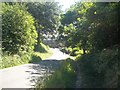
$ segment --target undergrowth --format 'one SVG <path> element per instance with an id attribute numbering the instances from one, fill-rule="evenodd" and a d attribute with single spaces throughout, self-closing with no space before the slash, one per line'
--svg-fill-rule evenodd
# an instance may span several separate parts
<path id="1" fill-rule="evenodd" d="M 42 44 L 40 46 L 42 47 L 39 47 L 40 52 L 39 50 L 39 52 L 35 52 L 35 51 L 30 54 L 28 53 L 23 52 L 19 54 L 15 54 L 13 55 L 9 54 L 6 52 L 1 53 L 1 58 L 0 67 L 1 65 L 0 69 L 6 68 L 19 65 L 29 63 L 37 62 L 46 58 L 52 55 L 52 53 L 49 48 L 50 47 L 43 45 L 45 44 L 40 43 Z"/>
<path id="2" fill-rule="evenodd" d="M 41 44 L 35 46 L 35 52 L 45 53 L 49 52 L 49 46 L 43 44 L 43 43 L 39 43 Z"/>
<path id="3" fill-rule="evenodd" d="M 118 48 L 116 47 L 111 48 L 105 49 L 98 53 L 89 54 L 83 55 L 77 58 L 77 61 L 79 64 L 81 75 L 82 79 L 81 77 L 81 83 L 82 81 L 81 86 L 83 88 L 117 88 L 118 86 L 118 75 L 120 72 L 120 70 L 118 68 L 118 62 L 119 64 L 118 57 Z"/>
<path id="4" fill-rule="evenodd" d="M 76 67 L 75 62 L 71 59 L 69 58 L 65 60 L 61 67 L 57 70 L 51 75 L 47 77 L 46 78 L 43 82 L 43 83 L 38 82 L 36 88 L 39 90 L 40 88 L 44 89 L 49 88 L 74 88 L 75 87 L 76 75 Z"/>
<path id="5" fill-rule="evenodd" d="M 62 50 L 61 51 L 65 53 L 70 55 L 71 56 L 75 56 L 75 58 L 78 54 L 79 55 L 83 54 L 83 50 L 82 50 L 78 47 L 70 48 L 72 47 L 65 47 L 60 49 Z"/>

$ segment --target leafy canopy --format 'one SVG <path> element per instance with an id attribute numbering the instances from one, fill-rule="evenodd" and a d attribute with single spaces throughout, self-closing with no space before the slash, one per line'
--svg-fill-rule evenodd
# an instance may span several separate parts
<path id="1" fill-rule="evenodd" d="M 14 4 L 15 5 L 4 4 L 3 2 L 2 7 L 2 41 L 3 41 L 2 45 L 3 51 L 7 51 L 12 54 L 16 54 L 23 51 L 27 52 L 31 52 L 34 48 L 34 45 L 36 42 L 37 35 L 36 30 L 34 24 L 34 20 L 32 16 L 27 12 L 25 7 L 24 5 Z"/>

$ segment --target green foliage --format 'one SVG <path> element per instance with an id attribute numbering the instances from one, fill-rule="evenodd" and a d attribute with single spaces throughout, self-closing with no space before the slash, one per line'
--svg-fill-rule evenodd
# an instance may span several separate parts
<path id="1" fill-rule="evenodd" d="M 118 34 L 119 22 L 119 17 L 120 3 L 114 3 L 108 2 L 102 3 L 98 2 L 90 3 L 86 3 L 78 2 L 71 8 L 72 12 L 76 12 L 77 16 L 73 17 L 77 19 L 72 21 L 74 22 L 71 22 L 75 28 L 75 30 L 72 30 L 66 22 L 67 26 L 64 27 L 66 28 L 61 28 L 63 32 L 63 35 L 67 30 L 66 36 L 64 39 L 66 42 L 66 46 L 69 47 L 75 48 L 76 47 L 80 47 L 80 49 L 83 49 L 83 53 L 87 55 L 83 55 L 78 58 L 78 62 L 80 63 L 80 67 L 83 79 L 82 82 L 83 87 L 117 87 L 118 81 L 117 82 L 119 72 L 117 68 L 118 68 L 118 49 L 114 46 L 117 45 L 119 46 L 118 38 Z M 74 51 L 76 51 L 77 50 L 72 50 L 74 55 Z M 89 54 L 86 53 L 86 51 L 89 51 Z M 66 12 L 66 14 L 68 13 L 70 12 Z M 62 36 L 61 32 L 60 33 Z"/>
<path id="2" fill-rule="evenodd" d="M 118 45 L 117 47 L 115 46 L 113 47 L 111 48 L 113 49 L 107 49 L 102 51 L 99 56 L 99 60 L 97 64 L 96 62 L 96 66 L 95 66 L 97 70 L 99 73 L 103 73 L 105 82 L 104 81 L 104 86 L 102 87 L 109 87 L 114 88 L 112 87 L 117 87 L 118 81 L 118 74 L 120 71 L 118 68 L 118 62 L 119 64 L 118 58 L 118 54 L 119 56 L 118 51 Z"/>
<path id="3" fill-rule="evenodd" d="M 78 3 L 71 8 L 73 9 L 70 9 L 70 11 L 75 12 L 76 15 L 75 16 L 74 14 L 75 18 L 72 22 L 68 24 L 66 24 L 68 23 L 64 24 L 68 26 L 64 26 L 63 34 L 65 34 L 64 37 L 65 41 L 66 41 L 65 45 L 68 47 L 71 46 L 72 48 L 80 46 L 78 47 L 80 47 L 85 50 L 88 49 L 88 34 L 87 27 L 88 29 L 88 24 L 87 20 L 85 16 L 87 11 L 92 5 L 92 3 Z M 69 14 L 69 9 L 67 13 L 66 11 L 66 14 Z M 64 17 L 62 21 L 64 21 L 64 19 L 65 19 Z M 58 31 L 60 31 L 63 29 L 61 28 L 62 29 Z M 62 22 L 64 23 L 66 22 Z"/>
<path id="4" fill-rule="evenodd" d="M 83 83 L 80 84 L 81 88 L 102 88 L 102 84 L 104 80 L 103 79 L 103 75 L 100 74 L 96 72 L 94 65 L 96 63 L 94 63 L 97 58 L 97 56 L 89 54 L 85 55 L 80 56 L 78 59 L 77 58 L 79 65 L 80 71 L 81 75 L 80 73 L 81 77 L 81 82 Z"/>
<path id="5" fill-rule="evenodd" d="M 83 55 L 78 58 L 77 58 L 80 68 L 82 78 L 82 82 L 81 86 L 84 87 L 92 88 L 95 87 L 106 88 L 104 87 L 112 88 L 116 88 L 118 83 L 118 74 L 120 71 L 118 69 L 118 62 L 119 64 L 118 57 L 118 46 L 115 46 L 110 49 L 103 50 L 102 52 L 94 54 L 89 54 Z M 92 82 L 94 83 L 91 83 Z"/>
<path id="6" fill-rule="evenodd" d="M 67 25 L 69 26 L 64 26 L 64 39 L 66 40 L 65 45 L 65 46 L 70 47 L 68 46 L 75 47 L 75 44 L 72 42 L 75 42 L 75 39 L 71 38 L 74 37 L 76 30 L 75 26 L 71 23 L 72 24 Z"/>
<path id="7" fill-rule="evenodd" d="M 89 21 L 91 25 L 90 25 L 92 32 L 90 35 L 90 40 L 91 38 L 90 42 L 92 46 L 92 49 L 99 51 L 105 48 L 110 47 L 114 45 L 119 43 L 118 40 L 118 23 L 119 25 L 118 18 L 119 15 L 118 14 L 119 7 L 118 3 L 95 3 L 88 11 L 86 16 L 88 19 L 88 23 Z M 96 14 L 93 13 L 97 12 L 96 13 Z"/>
<path id="8" fill-rule="evenodd" d="M 19 65 L 27 63 L 32 63 L 39 62 L 41 60 L 47 59 L 46 58 L 51 56 L 53 54 L 49 48 L 50 47 L 48 47 L 41 43 L 41 47 L 39 48 L 44 48 L 42 49 L 46 51 L 42 52 L 38 51 L 40 52 L 32 52 L 32 54 L 31 55 L 27 53 L 22 52 L 19 54 L 10 55 L 9 53 L 5 52 L 4 51 L 1 55 L 1 59 L 2 61 L 0 63 L 0 67 L 1 65 L 0 69 L 6 68 Z"/>
<path id="9" fill-rule="evenodd" d="M 36 46 L 35 47 L 36 50 L 34 51 L 37 52 L 44 53 L 49 51 L 49 46 L 43 45 L 45 44 L 41 43 Z"/>
<path id="10" fill-rule="evenodd" d="M 73 47 L 75 48 L 67 47 L 69 48 L 66 47 L 61 49 L 62 52 L 70 55 L 71 56 L 75 56 L 73 57 L 80 56 L 82 53 L 83 55 L 83 50 L 79 50 L 81 49 L 78 47 Z M 87 51 L 87 53 L 88 53 L 88 52 Z"/>
<path id="11" fill-rule="evenodd" d="M 7 54 L 9 53 L 3 53 L 2 56 L 2 60 L 1 58 L 2 62 L 0 64 L 1 68 L 0 69 L 6 68 L 19 65 L 24 64 L 29 62 L 31 58 L 26 54 L 21 55 L 23 56 L 16 55 L 18 54 L 12 55 Z"/>
<path id="12" fill-rule="evenodd" d="M 57 2 L 52 1 L 54 2 L 48 2 L 45 1 L 41 2 L 31 2 L 27 3 L 28 11 L 30 14 L 31 12 L 31 15 L 35 18 L 38 23 L 38 25 L 40 25 L 44 27 L 45 28 L 40 29 L 40 32 L 37 32 L 41 34 L 40 40 L 43 34 L 44 34 L 48 35 L 46 34 L 50 34 L 54 36 L 54 32 L 58 29 L 60 22 L 60 16 L 61 10 L 60 12 L 60 7 Z M 39 28 L 38 29 L 39 31 Z"/>
<path id="13" fill-rule="evenodd" d="M 68 10 L 70 11 L 66 11 L 68 12 L 64 14 L 61 20 L 61 24 L 64 25 L 69 25 L 71 22 L 72 24 L 74 20 L 75 22 L 76 16 L 76 12 L 71 10 Z"/>
<path id="14" fill-rule="evenodd" d="M 62 65 L 60 69 L 56 71 L 50 76 L 46 78 L 42 84 L 38 84 L 37 87 L 38 88 L 46 89 L 47 88 L 70 88 L 74 87 L 75 82 L 76 78 L 76 70 L 75 63 L 72 59 L 68 58 L 70 59 L 65 60 L 64 64 Z"/>
<path id="15" fill-rule="evenodd" d="M 17 3 L 11 3 L 13 4 L 7 3 L 2 3 L 2 48 L 3 52 L 2 57 L 2 63 L 0 63 L 1 66 L 2 64 L 2 68 L 5 68 L 14 66 L 22 64 L 27 63 L 31 60 L 31 56 L 33 52 L 35 43 L 36 43 L 37 35 L 36 30 L 34 24 L 34 20 L 32 16 L 28 13 L 25 6 L 21 4 Z"/>
<path id="16" fill-rule="evenodd" d="M 77 51 L 79 54 L 79 48 L 73 48 L 70 54 L 72 56 L 77 56 Z"/>
<path id="17" fill-rule="evenodd" d="M 61 50 L 63 53 L 70 54 L 72 53 L 72 48 L 70 47 L 67 48 L 67 47 L 63 48 Z"/>
<path id="18" fill-rule="evenodd" d="M 79 46 L 82 50 L 83 48 L 83 50 L 85 54 L 87 49 L 88 50 L 92 52 L 99 51 L 100 51 L 105 48 L 107 48 L 119 43 L 118 40 L 118 27 L 119 25 L 118 18 L 119 20 L 118 15 L 119 17 L 118 13 L 120 6 L 119 8 L 119 3 L 108 3 L 110 2 L 102 3 L 97 2 L 95 3 L 82 2 L 78 2 L 70 8 L 71 9 L 67 11 L 63 18 L 62 23 L 65 23 L 62 25 L 67 25 L 65 26 L 61 26 L 66 28 L 60 28 L 60 37 L 62 37 L 66 42 L 66 44 L 64 44 L 68 47 L 71 46 L 72 48 L 75 47 Z M 69 24 L 65 21 L 67 17 L 68 18 L 70 17 L 66 15 L 70 13 L 68 12 L 75 12 L 76 16 L 75 14 L 74 17 L 75 19 L 70 22 Z M 75 29 L 72 29 L 70 26 L 70 23 L 72 23 L 71 25 L 74 26 Z"/>
<path id="19" fill-rule="evenodd" d="M 42 60 L 40 56 L 38 54 L 34 53 L 33 52 L 31 60 L 29 61 L 30 63 L 39 62 L 41 60 Z"/>
<path id="20" fill-rule="evenodd" d="M 49 49 L 50 48 L 46 46 L 41 43 L 39 43 L 39 48 L 37 48 L 39 52 L 42 52 L 35 54 L 37 53 L 33 51 L 34 49 L 34 47 L 37 41 L 37 33 L 35 27 L 39 28 L 43 28 L 42 26 L 38 26 L 37 23 L 38 22 L 34 22 L 34 18 L 28 13 L 26 8 L 24 4 L 15 3 L 9 4 L 11 3 L 2 3 L 2 36 L 2 46 L 3 52 L 2 59 L 2 63 L 0 63 L 1 66 L 2 64 L 2 68 L 5 68 L 14 66 L 22 64 L 31 62 L 35 62 L 41 60 L 41 58 L 44 59 L 52 54 Z M 44 55 L 43 53 L 44 51 L 45 53 Z"/>
<path id="21" fill-rule="evenodd" d="M 5 4 L 3 2 L 2 7 L 2 43 L 3 41 L 2 46 L 3 51 L 6 51 L 12 54 L 16 54 L 24 51 L 25 53 L 29 52 L 30 53 L 33 51 L 35 42 L 36 42 L 37 35 L 34 24 L 34 20 L 32 16 L 27 12 L 25 7 L 22 5 L 17 4 L 13 5 Z"/>

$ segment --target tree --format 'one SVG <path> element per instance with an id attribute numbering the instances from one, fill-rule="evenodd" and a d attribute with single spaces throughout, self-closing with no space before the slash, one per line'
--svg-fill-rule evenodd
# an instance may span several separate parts
<path id="1" fill-rule="evenodd" d="M 37 31 L 40 30 L 41 36 L 41 38 L 43 34 L 50 35 L 48 34 L 52 34 L 54 37 L 54 34 L 57 30 L 59 26 L 60 22 L 59 18 L 60 20 L 60 14 L 61 10 L 60 12 L 60 7 L 59 7 L 57 2 L 30 2 L 32 3 L 27 3 L 28 11 L 31 13 L 38 23 L 38 25 L 40 25 L 44 28 L 40 29 L 37 29 Z"/>
<path id="2" fill-rule="evenodd" d="M 16 54 L 25 51 L 23 52 L 27 52 L 31 53 L 33 51 L 35 43 L 36 43 L 37 34 L 36 31 L 34 24 L 34 20 L 32 16 L 28 13 L 24 5 L 14 4 L 15 5 L 4 4 L 3 2 L 2 7 L 2 47 L 3 51 L 6 51 L 12 54 Z"/>
<path id="3" fill-rule="evenodd" d="M 110 47 L 114 45 L 119 44 L 118 39 L 118 32 L 119 28 L 118 15 L 119 14 L 118 12 L 120 7 L 119 7 L 118 3 L 112 3 L 108 2 L 104 3 L 100 3 L 96 2 L 96 3 L 77 2 L 76 4 L 72 6 L 72 10 L 71 8 L 69 9 L 73 11 L 67 12 L 66 13 L 62 21 L 64 21 L 63 23 L 68 27 L 69 27 L 69 21 L 67 22 L 64 20 L 66 20 L 70 17 L 69 14 L 71 12 L 76 12 L 76 15 L 74 15 L 74 20 L 70 21 L 70 23 L 72 23 L 76 30 L 75 31 L 71 29 L 71 32 L 67 34 L 69 38 L 67 38 L 66 42 L 70 42 L 69 40 L 71 40 L 71 43 L 70 45 L 68 44 L 66 45 L 72 46 L 77 46 L 79 45 L 83 50 L 85 54 L 86 49 L 92 52 L 95 51 L 101 51 L 102 49 Z M 62 27 L 60 33 L 63 32 L 64 34 L 65 30 L 65 29 L 62 30 Z M 72 14 L 71 18 L 73 16 Z"/>
<path id="4" fill-rule="evenodd" d="M 68 27 L 66 28 L 64 28 L 63 33 L 67 31 L 65 30 L 71 31 L 66 33 L 67 34 L 66 37 L 67 35 L 66 45 L 70 46 L 74 48 L 74 47 L 79 46 L 82 50 L 83 48 L 84 55 L 85 53 L 85 52 L 89 47 L 88 36 L 89 30 L 88 32 L 89 28 L 89 23 L 86 17 L 85 17 L 87 10 L 94 4 L 90 3 L 83 3 L 79 2 L 81 3 L 77 3 L 71 7 L 73 9 L 68 9 L 71 11 L 66 12 L 66 13 L 62 21 L 64 25 L 67 25 L 64 27 Z M 73 20 L 67 22 L 66 20 L 70 19 L 70 12 L 75 12 L 71 17 L 75 16 L 74 17 L 74 19 L 71 19 Z M 68 23 L 73 22 L 70 24 Z M 73 28 L 74 26 L 74 30 Z"/>
<path id="5" fill-rule="evenodd" d="M 62 15 L 61 24 L 64 25 L 69 25 L 69 24 L 74 22 L 77 18 L 76 16 L 76 12 L 73 10 L 74 11 L 70 10 L 69 10 L 64 14 Z"/>
<path id="6" fill-rule="evenodd" d="M 91 44 L 93 49 L 99 51 L 100 51 L 105 48 L 107 48 L 119 43 L 118 40 L 118 27 L 119 29 L 118 24 L 119 26 L 118 17 L 119 16 L 118 13 L 119 7 L 118 3 L 111 3 L 105 2 L 107 3 L 94 3 L 94 4 L 88 11 L 86 15 L 86 16 L 88 20 L 88 22 L 90 22 L 91 29 L 92 31 L 90 39 L 91 37 Z"/>

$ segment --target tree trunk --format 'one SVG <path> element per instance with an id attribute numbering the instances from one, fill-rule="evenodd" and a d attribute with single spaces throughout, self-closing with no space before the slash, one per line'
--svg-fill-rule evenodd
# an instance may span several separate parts
<path id="1" fill-rule="evenodd" d="M 86 49 L 83 49 L 83 54 L 86 54 Z"/>
<path id="2" fill-rule="evenodd" d="M 40 43 L 40 30 L 38 28 L 38 33 L 37 44 L 38 46 Z"/>
<path id="3" fill-rule="evenodd" d="M 37 45 L 35 45 L 35 51 L 37 51 L 39 47 L 40 43 L 40 30 L 38 28 L 37 31 L 38 35 L 37 40 Z"/>

